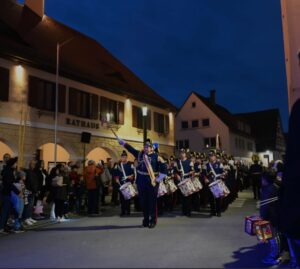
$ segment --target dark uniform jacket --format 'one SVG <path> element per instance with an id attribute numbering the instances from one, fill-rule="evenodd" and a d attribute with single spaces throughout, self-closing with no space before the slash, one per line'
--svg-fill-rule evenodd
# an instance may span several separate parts
<path id="1" fill-rule="evenodd" d="M 120 163 L 116 165 L 114 169 L 112 171 L 112 176 L 115 177 L 119 177 L 120 186 L 121 185 L 122 185 L 133 180 L 134 178 L 134 171 L 130 162 L 126 162 L 128 163 L 122 164 Z M 123 166 L 125 174 L 126 174 L 126 178 L 125 178 L 123 173 L 122 166 Z M 130 177 L 132 178 L 127 178 Z"/>
<path id="2" fill-rule="evenodd" d="M 223 174 L 224 171 L 223 166 L 219 161 L 215 161 L 217 162 L 211 163 L 212 162 L 207 163 L 206 168 L 206 177 L 209 181 L 211 183 L 216 180 L 219 178 L 215 178 L 214 172 L 216 175 L 220 175 Z"/>

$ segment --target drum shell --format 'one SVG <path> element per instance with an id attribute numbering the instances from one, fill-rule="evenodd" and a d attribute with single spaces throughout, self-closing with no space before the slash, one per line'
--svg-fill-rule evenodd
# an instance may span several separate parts
<path id="1" fill-rule="evenodd" d="M 133 186 L 130 182 L 129 182 L 125 183 L 125 184 L 121 186 L 119 190 L 120 190 L 125 200 L 129 200 L 135 196 L 137 195 L 137 194 Z"/>
<path id="2" fill-rule="evenodd" d="M 158 192 L 157 197 L 160 197 L 168 193 L 166 185 L 162 180 L 159 184 Z"/>
<path id="3" fill-rule="evenodd" d="M 197 192 L 198 191 L 199 191 L 203 189 L 203 186 L 198 177 L 194 177 L 192 180 L 192 182 Z"/>
<path id="4" fill-rule="evenodd" d="M 173 193 L 178 189 L 173 180 L 168 180 L 166 184 L 166 186 L 168 194 L 172 194 Z"/>
<path id="5" fill-rule="evenodd" d="M 192 182 L 190 178 L 189 178 L 187 179 L 186 179 L 182 181 L 178 184 L 178 187 L 184 196 L 186 196 L 186 197 L 194 193 L 195 191 L 196 193 L 196 190 L 193 183 Z"/>

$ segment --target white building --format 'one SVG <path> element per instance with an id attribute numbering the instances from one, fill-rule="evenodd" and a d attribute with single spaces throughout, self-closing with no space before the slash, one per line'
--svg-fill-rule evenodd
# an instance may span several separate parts
<path id="1" fill-rule="evenodd" d="M 175 123 L 175 130 L 176 150 L 183 148 L 188 148 L 193 151 L 200 152 L 207 151 L 208 149 L 216 147 L 216 136 L 219 135 L 221 144 L 221 149 L 225 151 L 227 154 L 235 156 L 238 159 L 242 159 L 250 161 L 255 150 L 255 142 L 251 134 L 251 129 L 249 124 L 248 124 L 241 118 L 232 114 L 226 109 L 216 103 L 216 92 L 212 90 L 209 98 L 204 97 L 195 92 L 191 93 L 182 106 L 176 116 Z"/>
<path id="2" fill-rule="evenodd" d="M 237 114 L 241 117 L 244 118 L 247 123 L 251 126 L 252 134 L 255 140 L 256 145 L 256 149 L 261 161 L 267 166 L 270 161 L 277 160 L 282 160 L 285 158 L 286 144 L 279 109 L 271 109 L 267 110 L 249 113 Z"/>

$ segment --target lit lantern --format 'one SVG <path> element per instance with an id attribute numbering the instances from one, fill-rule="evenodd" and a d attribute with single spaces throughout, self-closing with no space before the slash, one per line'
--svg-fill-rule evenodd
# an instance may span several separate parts
<path id="1" fill-rule="evenodd" d="M 255 227 L 257 238 L 260 242 L 264 243 L 268 241 L 269 238 L 270 240 L 273 236 L 270 224 L 268 221 L 257 221 L 259 222 L 255 223 Z"/>
<path id="2" fill-rule="evenodd" d="M 258 216 L 249 216 L 245 217 L 245 232 L 250 235 L 252 236 L 256 235 L 256 233 L 255 226 L 257 222 L 262 221 L 262 219 Z"/>

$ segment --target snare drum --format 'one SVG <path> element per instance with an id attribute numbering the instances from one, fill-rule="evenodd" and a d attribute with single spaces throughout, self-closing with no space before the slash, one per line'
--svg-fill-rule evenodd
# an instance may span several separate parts
<path id="1" fill-rule="evenodd" d="M 168 194 L 172 194 L 173 193 L 178 189 L 174 182 L 174 180 L 170 179 L 169 179 L 166 184 L 167 189 L 168 193 Z"/>
<path id="2" fill-rule="evenodd" d="M 120 190 L 125 200 L 128 200 L 137 195 L 137 194 L 133 186 L 130 182 L 129 182 L 125 183 L 125 184 L 121 186 L 119 190 Z"/>
<path id="3" fill-rule="evenodd" d="M 223 181 L 219 180 L 217 180 L 215 181 L 210 184 L 209 185 L 210 190 L 215 198 L 219 198 L 224 196 L 223 183 L 222 185 Z"/>
<path id="4" fill-rule="evenodd" d="M 186 179 L 182 181 L 178 184 L 178 187 L 184 196 L 186 196 L 186 197 L 194 193 L 195 191 L 196 193 L 196 190 L 193 183 L 192 184 L 192 180 L 189 178 Z"/>
<path id="5" fill-rule="evenodd" d="M 157 197 L 160 197 L 168 193 L 166 185 L 162 180 L 159 184 L 159 187 Z"/>
<path id="6" fill-rule="evenodd" d="M 223 193 L 224 197 L 227 197 L 230 193 L 229 189 L 228 188 L 224 182 L 225 181 L 221 181 L 222 189 L 223 189 Z"/>
<path id="7" fill-rule="evenodd" d="M 192 177 L 192 182 L 196 190 L 197 193 L 199 191 L 202 190 L 203 186 L 200 181 L 198 177 L 194 177 L 193 179 Z"/>

